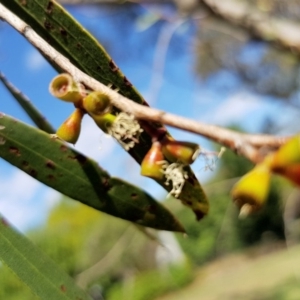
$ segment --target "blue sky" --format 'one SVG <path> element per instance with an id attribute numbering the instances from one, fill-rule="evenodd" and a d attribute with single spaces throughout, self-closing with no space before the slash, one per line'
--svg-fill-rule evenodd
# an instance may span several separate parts
<path id="1" fill-rule="evenodd" d="M 175 24 L 159 21 L 151 26 L 144 21 L 161 7 L 148 6 L 137 9 L 134 16 L 127 16 L 124 10 L 118 11 L 105 8 L 99 9 L 93 6 L 77 7 L 66 7 L 81 23 L 97 37 L 128 78 L 154 107 L 205 122 L 219 125 L 240 124 L 250 132 L 258 131 L 266 115 L 274 116 L 282 109 L 282 105 L 273 99 L 254 94 L 241 85 L 239 78 L 227 70 L 221 70 L 205 81 L 196 76 L 194 68 L 196 58 L 193 51 L 196 30 L 192 22 L 181 20 Z M 55 99 L 48 92 L 48 83 L 57 74 L 44 59 L 22 36 L 9 26 L 1 23 L 0 32 L 0 70 L 12 83 L 26 94 L 56 128 L 65 120 L 72 111 L 72 106 Z M 18 228 L 23 231 L 42 223 L 46 216 L 48 210 L 56 204 L 60 196 L 57 192 L 41 184 L 0 159 L 0 212 Z M 154 182 L 139 175 L 139 167 L 112 138 L 107 137 L 86 117 L 83 123 L 82 135 L 75 148 L 93 158 L 113 176 L 124 178 L 134 184 L 141 186 L 157 199 L 162 199 L 167 193 Z M 31 124 L 31 121 L 0 83 L 0 111 Z M 176 139 L 194 141 L 209 149 L 210 145 L 206 140 L 198 136 L 175 129 L 169 129 Z M 200 159 L 192 166 L 200 181 L 207 180 L 212 173 L 204 172 L 204 162 Z M 263 50 L 250 48 L 241 53 L 241 57 L 246 60 L 254 59 Z M 169 7 L 165 7 L 164 12 L 170 14 L 174 13 Z"/>

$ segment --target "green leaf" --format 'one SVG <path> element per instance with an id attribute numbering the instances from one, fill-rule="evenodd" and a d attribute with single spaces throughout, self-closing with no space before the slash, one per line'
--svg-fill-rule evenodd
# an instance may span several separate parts
<path id="1" fill-rule="evenodd" d="M 163 230 L 177 231 L 184 232 L 183 228 L 170 212 L 144 191 L 120 179 L 111 177 L 108 173 L 99 167 L 97 163 L 71 148 L 68 145 L 46 133 L 23 123 L 8 116 L 0 114 L 0 156 L 36 179 L 72 198 L 103 212 L 141 225 Z"/>
<path id="2" fill-rule="evenodd" d="M 55 0 L 28 0 L 24 1 L 16 0 L 2 0 L 1 3 L 21 18 L 33 28 L 36 32 L 53 46 L 57 50 L 66 57 L 76 66 L 84 72 L 99 81 L 107 85 L 112 85 L 112 88 L 117 88 L 122 95 L 140 104 L 148 105 L 143 98 L 114 63 L 112 59 L 94 37 L 86 30 L 61 6 Z M 198 220 L 208 213 L 209 205 L 206 196 L 200 184 L 196 178 L 191 168 L 187 167 L 186 170 L 189 177 L 185 186 L 181 193 L 180 198 L 182 202 L 193 210 Z M 152 145 L 152 138 L 145 129 L 140 136 L 139 141 L 128 153 L 140 164 Z M 172 185 L 166 185 L 164 180 L 155 180 L 168 191 L 172 190 Z M 163 125 L 158 123 L 149 124 L 154 127 L 163 127 Z M 54 66 L 58 71 L 60 67 Z M 52 64 L 54 62 L 48 61 Z M 143 123 L 150 123 L 145 121 Z"/>
<path id="3" fill-rule="evenodd" d="M 75 284 L 75 282 L 65 273 L 54 262 L 35 246 L 28 239 L 11 227 L 11 226 L 0 214 L 0 259 L 30 288 L 32 292 L 42 299 L 53 299 L 60 300 L 73 299 L 92 300 L 89 296 Z"/>
<path id="4" fill-rule="evenodd" d="M 25 95 L 21 93 L 18 89 L 9 82 L 1 72 L 0 74 L 0 79 L 4 85 L 11 94 L 24 110 L 31 119 L 36 125 L 39 128 L 44 131 L 48 133 L 54 133 L 55 131 L 53 127 L 52 126 L 39 111 Z"/>

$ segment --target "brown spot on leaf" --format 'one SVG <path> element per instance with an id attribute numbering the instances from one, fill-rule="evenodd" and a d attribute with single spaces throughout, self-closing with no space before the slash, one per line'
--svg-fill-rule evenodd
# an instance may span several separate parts
<path id="1" fill-rule="evenodd" d="M 51 181 L 55 179 L 55 176 L 52 174 L 50 174 L 46 177 Z"/>
<path id="2" fill-rule="evenodd" d="M 136 200 L 138 197 L 139 196 L 135 193 L 132 193 L 131 195 L 131 199 Z"/>
<path id="3" fill-rule="evenodd" d="M 37 175 L 38 174 L 36 170 L 35 169 L 31 169 L 29 172 L 29 176 L 30 175 L 35 178 Z"/>
<path id="4" fill-rule="evenodd" d="M 27 1 L 26 0 L 22 0 L 20 1 L 21 5 L 26 6 L 27 5 Z"/>
<path id="5" fill-rule="evenodd" d="M 109 63 L 109 66 L 112 72 L 115 72 L 119 70 L 119 69 L 113 60 L 111 59 Z"/>
<path id="6" fill-rule="evenodd" d="M 104 178 L 103 180 L 102 178 L 102 184 L 104 188 L 105 191 L 109 191 L 111 188 L 111 184 L 110 186 L 108 178 Z"/>
<path id="7" fill-rule="evenodd" d="M 46 162 L 46 167 L 52 169 L 53 171 L 56 167 L 55 168 L 55 163 L 53 161 L 49 160 Z"/>
<path id="8" fill-rule="evenodd" d="M 9 150 L 10 153 L 16 155 L 16 156 L 20 156 L 21 154 L 20 155 L 20 150 L 18 148 L 14 147 L 10 147 Z"/>
<path id="9" fill-rule="evenodd" d="M 53 10 L 53 2 L 51 1 L 49 1 L 47 6 L 46 9 L 46 13 L 51 14 Z"/>
<path id="10" fill-rule="evenodd" d="M 147 210 L 147 212 L 151 213 L 155 213 L 156 211 L 156 206 L 154 205 L 149 205 L 146 210 Z"/>
<path id="11" fill-rule="evenodd" d="M 1 219 L 1 224 L 5 226 L 6 227 L 10 226 L 9 225 L 9 224 L 6 219 L 2 218 Z"/>
<path id="12" fill-rule="evenodd" d="M 130 81 L 125 77 L 127 76 L 124 76 L 123 80 L 125 85 L 128 86 L 130 86 L 131 88 L 132 85 Z"/>
<path id="13" fill-rule="evenodd" d="M 44 28 L 45 26 L 46 30 L 50 30 L 49 31 L 53 29 L 53 27 L 51 23 L 47 20 L 44 21 Z"/>
<path id="14" fill-rule="evenodd" d="M 60 288 L 60 289 L 64 294 L 66 291 L 66 286 L 65 285 L 61 285 Z"/>
<path id="15" fill-rule="evenodd" d="M 62 152 L 66 152 L 68 150 L 67 146 L 63 145 L 62 146 L 61 144 L 60 149 Z"/>
<path id="16" fill-rule="evenodd" d="M 86 157 L 80 154 L 76 154 L 75 156 L 70 156 L 69 154 L 68 158 L 74 160 L 78 161 L 81 165 L 84 165 L 86 163 L 87 159 Z"/>
<path id="17" fill-rule="evenodd" d="M 59 30 L 61 35 L 64 37 L 67 37 L 67 32 L 64 28 L 60 28 Z"/>
<path id="18" fill-rule="evenodd" d="M 29 162 L 25 161 L 22 161 L 22 166 L 25 168 L 29 166 Z"/>

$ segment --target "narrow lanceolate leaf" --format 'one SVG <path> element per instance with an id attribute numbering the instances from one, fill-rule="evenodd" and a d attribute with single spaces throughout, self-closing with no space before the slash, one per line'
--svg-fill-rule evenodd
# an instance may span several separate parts
<path id="1" fill-rule="evenodd" d="M 35 294 L 41 299 L 71 300 L 91 300 L 92 298 L 79 288 L 71 278 L 59 268 L 59 266 L 35 246 L 28 239 L 11 227 L 4 217 L 0 215 L 0 260 L 9 267 L 31 290 Z"/>
<path id="2" fill-rule="evenodd" d="M 119 69 L 112 59 L 94 37 L 89 34 L 67 11 L 54 0 L 28 0 L 24 1 L 16 0 L 2 0 L 1 3 L 12 11 L 27 23 L 42 37 L 80 69 L 100 82 L 118 89 L 119 93 L 136 102 L 142 104 L 147 105 L 147 103 Z M 182 191 L 179 198 L 184 204 L 188 206 L 195 212 L 197 219 L 201 219 L 208 211 L 209 205 L 203 189 L 191 169 L 187 166 L 186 171 L 189 178 Z M 144 129 L 139 138 L 139 143 L 135 144 L 134 148 L 130 149 L 129 154 L 140 164 L 151 147 L 151 143 L 152 139 L 151 135 Z M 173 187 L 170 185 L 166 185 L 164 180 L 157 180 L 157 182 L 170 192 Z M 150 125 L 158 128 L 164 125 L 157 123 L 151 123 Z M 59 72 L 59 67 L 54 65 Z"/>
<path id="3" fill-rule="evenodd" d="M 0 114 L 0 157 L 6 160 L 36 179 L 72 198 L 103 212 L 141 225 L 163 230 L 176 231 L 183 232 L 184 230 L 180 223 L 176 220 L 170 212 L 159 203 L 155 201 L 152 197 L 142 190 L 117 178 L 113 178 L 105 171 L 98 166 L 97 163 L 76 151 L 61 141 L 52 137 L 44 132 L 20 122 L 8 116 Z"/>
<path id="4" fill-rule="evenodd" d="M 54 133 L 55 131 L 51 124 L 49 123 L 41 113 L 24 94 L 23 94 L 14 86 L 8 81 L 2 73 L 0 73 L 0 79 L 4 85 L 11 94 L 24 110 L 31 119 L 36 125 L 39 128 L 44 131 L 48 133 Z"/>

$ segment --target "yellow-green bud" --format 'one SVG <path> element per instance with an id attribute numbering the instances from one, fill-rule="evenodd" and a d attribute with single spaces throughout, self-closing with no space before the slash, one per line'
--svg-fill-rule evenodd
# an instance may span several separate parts
<path id="1" fill-rule="evenodd" d="M 49 89 L 50 93 L 57 98 L 68 102 L 72 102 L 75 104 L 82 100 L 85 96 L 86 92 L 83 86 L 79 83 L 73 80 L 72 76 L 66 73 L 64 73 L 52 78 L 54 79 L 50 82 Z"/>
<path id="2" fill-rule="evenodd" d="M 106 113 L 106 114 L 99 116 L 93 116 L 92 114 L 92 117 L 99 128 L 105 132 L 106 133 L 110 132 L 109 131 L 109 129 L 116 119 L 116 116 L 109 113 Z"/>
<path id="3" fill-rule="evenodd" d="M 233 200 L 241 210 L 241 214 L 249 214 L 260 209 L 263 205 L 268 195 L 269 191 L 271 173 L 268 164 L 263 162 L 256 166 L 249 172 L 245 175 L 237 182 L 233 188 L 231 193 Z"/>
<path id="4" fill-rule="evenodd" d="M 83 106 L 84 108 L 90 115 L 95 116 L 103 115 L 104 114 L 110 112 L 111 108 L 111 104 L 110 101 L 109 96 L 105 94 L 102 92 L 94 91 L 87 95 L 83 100 Z"/>
<path id="5" fill-rule="evenodd" d="M 272 171 L 274 168 L 274 170 L 289 166 L 291 165 L 300 164 L 300 135 L 296 135 L 290 139 L 276 151 L 273 155 L 271 165 Z"/>

